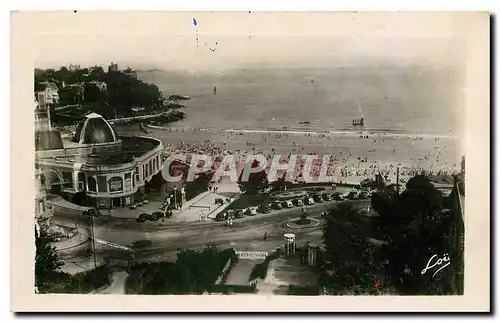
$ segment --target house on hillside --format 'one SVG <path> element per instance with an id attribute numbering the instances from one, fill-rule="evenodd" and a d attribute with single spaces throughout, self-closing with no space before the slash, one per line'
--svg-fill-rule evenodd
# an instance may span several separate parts
<path id="1" fill-rule="evenodd" d="M 56 84 L 52 82 L 49 82 L 45 81 L 40 83 L 40 87 L 41 91 L 45 93 L 45 97 L 47 105 L 48 104 L 56 104 L 60 101 L 58 92 L 59 90 Z"/>

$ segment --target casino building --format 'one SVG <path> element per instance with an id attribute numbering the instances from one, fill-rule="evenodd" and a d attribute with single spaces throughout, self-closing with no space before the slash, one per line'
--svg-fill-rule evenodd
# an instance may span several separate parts
<path id="1" fill-rule="evenodd" d="M 36 172 L 48 191 L 62 196 L 67 200 L 77 204 L 108 209 L 119 207 L 126 207 L 135 203 L 139 196 L 144 194 L 144 186 L 156 175 L 160 173 L 163 165 L 162 155 L 163 145 L 161 141 L 154 138 L 142 136 L 119 136 L 109 122 L 100 115 L 93 113 L 86 115 L 77 128 L 72 137 L 62 137 L 60 132 L 51 128 L 49 107 L 46 102 L 44 93 L 39 93 L 35 109 L 35 143 L 36 155 L 35 164 Z"/>

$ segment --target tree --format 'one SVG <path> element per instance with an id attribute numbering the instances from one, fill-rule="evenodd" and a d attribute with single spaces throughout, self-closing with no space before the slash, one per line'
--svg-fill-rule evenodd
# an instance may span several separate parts
<path id="1" fill-rule="evenodd" d="M 241 172 L 238 182 L 239 187 L 242 192 L 251 195 L 256 195 L 262 193 L 269 185 L 266 173 L 264 169 L 260 171 L 255 173 L 250 173 L 247 181 L 243 181 L 242 177 L 244 172 L 244 171 Z M 259 160 L 253 160 L 251 168 L 256 168 L 260 166 Z"/>
<path id="2" fill-rule="evenodd" d="M 190 182 L 186 182 L 185 188 L 186 200 L 189 200 L 202 193 L 209 190 L 208 189 L 213 175 L 213 172 L 201 172 L 203 173 L 199 173 L 197 178 Z"/>
<path id="3" fill-rule="evenodd" d="M 324 216 L 325 222 L 323 228 L 323 236 L 325 247 L 325 253 L 322 267 L 323 277 L 323 282 L 327 289 L 331 292 L 339 294 L 344 294 L 348 292 L 359 292 L 363 293 L 372 292 L 374 284 L 384 278 L 383 265 L 377 260 L 375 251 L 368 241 L 366 229 L 362 223 L 358 222 L 357 218 L 359 218 L 358 210 L 354 208 L 352 204 L 348 202 L 341 202 L 338 207 L 332 209 Z"/>
<path id="4" fill-rule="evenodd" d="M 160 190 L 166 182 L 161 173 L 161 172 L 153 176 L 150 182 L 148 183 L 146 183 L 148 189 L 153 189 L 157 191 L 161 191 Z"/>
<path id="5" fill-rule="evenodd" d="M 272 190 L 275 191 L 281 191 L 290 187 L 292 184 L 291 182 L 287 181 L 286 180 L 285 176 L 281 176 L 283 177 L 280 177 L 275 181 L 269 184 L 272 186 Z"/>
<path id="6" fill-rule="evenodd" d="M 35 285 L 41 293 L 45 292 L 50 285 L 52 283 L 56 282 L 60 274 L 60 267 L 65 264 L 58 258 L 55 248 L 50 244 L 53 240 L 44 229 L 40 229 L 40 231 L 35 227 L 35 243 L 36 247 L 35 264 Z"/>
<path id="7" fill-rule="evenodd" d="M 449 246 L 450 240 L 450 231 L 452 224 L 452 216 L 450 211 L 444 209 L 443 196 L 432 184 L 426 176 L 418 175 L 407 182 L 406 189 L 401 195 L 385 194 L 379 195 L 381 200 L 372 199 L 373 205 L 380 217 L 377 223 L 381 229 L 385 231 L 388 244 L 385 248 L 385 255 L 389 262 L 389 271 L 395 284 L 399 286 L 400 291 L 407 294 L 446 294 L 451 292 L 451 268 L 439 273 L 438 277 L 432 278 L 432 272 L 424 274 L 420 273 L 425 267 L 430 258 L 434 255 L 442 256 L 450 252 Z"/>

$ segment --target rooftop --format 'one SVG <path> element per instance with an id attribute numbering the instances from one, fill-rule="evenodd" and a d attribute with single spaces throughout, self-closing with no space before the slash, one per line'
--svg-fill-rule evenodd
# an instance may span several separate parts
<path id="1" fill-rule="evenodd" d="M 134 158 L 137 158 L 145 154 L 153 149 L 158 146 L 161 142 L 155 139 L 143 137 L 119 137 L 122 143 L 120 151 L 112 151 L 108 153 L 101 153 L 92 155 L 91 159 L 86 162 L 93 163 L 97 163 L 101 165 L 117 165 L 127 163 L 133 161 Z"/>
<path id="2" fill-rule="evenodd" d="M 102 143 L 113 142 L 117 141 L 117 136 L 114 130 L 111 126 L 101 115 L 95 113 L 91 113 L 86 115 L 84 120 L 79 124 L 77 128 L 74 136 L 72 141 L 82 144 L 95 144 Z"/>

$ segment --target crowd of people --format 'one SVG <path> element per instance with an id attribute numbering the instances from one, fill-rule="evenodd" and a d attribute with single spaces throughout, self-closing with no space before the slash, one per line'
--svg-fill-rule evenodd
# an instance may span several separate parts
<path id="1" fill-rule="evenodd" d="M 329 181 L 336 182 L 359 182 L 368 177 L 373 177 L 378 174 L 390 179 L 396 176 L 399 167 L 399 174 L 402 181 L 417 174 L 438 175 L 446 176 L 459 171 L 456 163 L 450 164 L 445 160 L 441 159 L 442 148 L 446 149 L 447 145 L 439 145 L 440 137 L 432 138 L 435 142 L 434 149 L 419 157 L 410 157 L 404 162 L 393 162 L 385 160 L 378 160 L 376 154 L 372 157 L 354 155 L 350 150 L 330 144 L 336 138 L 353 137 L 353 133 L 340 134 L 336 136 L 325 133 L 303 133 L 308 140 L 299 140 L 300 134 L 279 133 L 273 132 L 262 133 L 262 130 L 253 136 L 254 140 L 248 140 L 248 133 L 234 131 L 207 129 L 187 129 L 192 133 L 202 134 L 205 138 L 202 142 L 191 142 L 183 141 L 178 144 L 167 145 L 166 154 L 177 153 L 190 155 L 197 154 L 211 155 L 213 171 L 217 168 L 224 156 L 231 154 L 235 157 L 238 176 L 244 168 L 247 158 L 252 155 L 263 155 L 267 161 L 266 169 L 269 170 L 279 148 L 290 147 L 288 155 L 281 155 L 280 163 L 288 162 L 292 155 L 298 155 L 294 175 L 297 180 L 303 180 L 302 173 L 306 164 L 304 156 L 313 155 L 314 146 L 322 146 L 321 150 L 332 151 L 326 173 L 322 170 L 323 156 L 319 154 L 313 161 L 310 169 L 309 176 L 317 181 L 320 175 L 326 175 Z M 423 136 L 371 134 L 358 133 L 361 140 L 372 140 L 368 152 L 376 152 L 378 142 L 387 145 L 386 140 L 395 139 L 409 141 L 413 147 L 415 141 L 425 140 Z M 266 142 L 271 136 L 275 141 L 276 145 L 270 145 Z M 390 153 L 396 153 L 396 149 L 386 149 Z M 217 136 L 217 141 L 210 139 L 210 135 Z M 245 140 L 239 137 L 246 133 Z M 279 172 L 277 179 L 284 173 Z M 221 133 L 224 139 L 220 142 Z"/>

